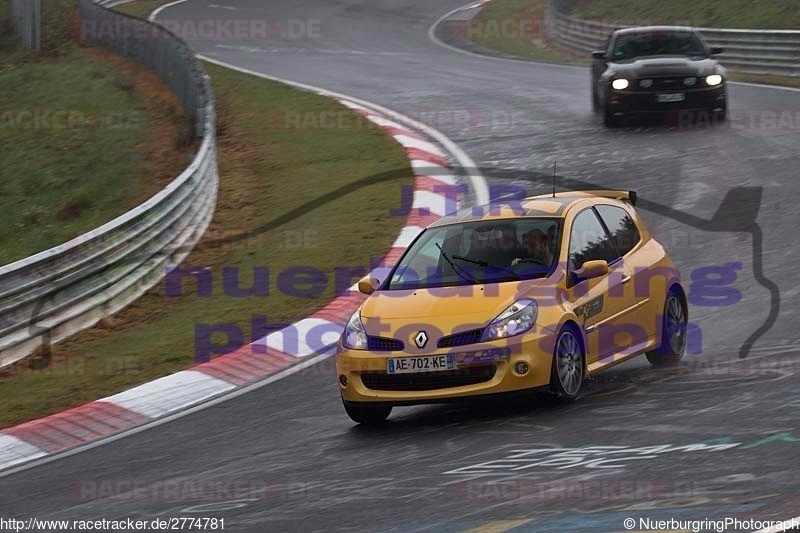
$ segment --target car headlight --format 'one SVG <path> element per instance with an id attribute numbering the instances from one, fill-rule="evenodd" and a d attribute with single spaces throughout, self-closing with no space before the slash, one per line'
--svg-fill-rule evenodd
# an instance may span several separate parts
<path id="1" fill-rule="evenodd" d="M 360 318 L 360 310 L 356 310 L 351 316 L 347 323 L 341 339 L 344 347 L 351 349 L 364 350 L 368 349 L 368 340 L 366 332 Z"/>
<path id="2" fill-rule="evenodd" d="M 718 74 L 714 74 L 707 76 L 705 79 L 706 84 L 710 86 L 715 86 L 721 84 L 723 80 L 722 76 Z"/>
<path id="3" fill-rule="evenodd" d="M 626 89 L 629 85 L 629 81 L 627 79 L 623 78 L 617 78 L 612 81 L 612 88 L 616 90 L 622 90 Z"/>
<path id="4" fill-rule="evenodd" d="M 481 341 L 487 341 L 509 337 L 518 335 L 527 331 L 533 327 L 537 315 L 538 307 L 535 301 L 530 299 L 520 299 L 506 309 L 491 322 L 485 329 Z"/>

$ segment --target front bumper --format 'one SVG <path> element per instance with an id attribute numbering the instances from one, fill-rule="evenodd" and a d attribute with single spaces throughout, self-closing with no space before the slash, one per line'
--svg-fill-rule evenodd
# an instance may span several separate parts
<path id="1" fill-rule="evenodd" d="M 551 368 L 553 335 L 546 330 L 523 334 L 518 337 L 437 351 L 436 354 L 454 354 L 456 361 L 455 369 L 451 371 L 423 372 L 412 374 L 388 374 L 388 358 L 415 357 L 418 355 L 401 352 L 374 352 L 344 349 L 340 344 L 336 357 L 337 380 L 344 400 L 350 402 L 377 402 L 401 404 L 429 403 L 537 388 L 549 384 Z M 487 353 L 500 353 L 492 361 L 458 362 L 470 359 L 463 354 Z M 529 370 L 524 374 L 517 373 L 515 366 L 520 362 L 527 364 Z"/>
<path id="2" fill-rule="evenodd" d="M 677 90 L 632 91 L 628 90 L 619 91 L 610 89 L 606 104 L 611 114 L 663 114 L 677 110 L 709 110 L 726 108 L 727 102 L 727 88 L 724 82 L 718 86 L 697 88 L 684 88 Z M 659 94 L 684 94 L 685 100 L 672 102 L 659 102 L 657 99 Z"/>

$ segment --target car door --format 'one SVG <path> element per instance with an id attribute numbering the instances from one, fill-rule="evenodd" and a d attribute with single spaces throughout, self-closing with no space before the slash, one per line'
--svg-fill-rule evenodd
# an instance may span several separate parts
<path id="1" fill-rule="evenodd" d="M 617 346 L 612 348 L 621 349 L 620 355 L 639 353 L 647 341 L 650 326 L 645 309 L 650 299 L 646 291 L 637 291 L 637 278 L 648 276 L 649 258 L 642 248 L 641 236 L 633 215 L 622 206 L 597 203 L 594 207 L 610 237 L 616 256 L 610 266 L 610 270 L 614 271 L 619 278 L 619 283 L 614 285 L 609 297 L 619 299 L 623 313 L 614 319 L 615 331 L 624 331 L 629 337 L 627 347 L 624 348 L 623 339 L 618 339 Z"/>
<path id="2" fill-rule="evenodd" d="M 611 361 L 618 354 L 627 355 L 625 350 L 633 339 L 628 339 L 626 320 L 630 320 L 629 313 L 635 312 L 635 302 L 631 302 L 627 296 L 632 295 L 633 285 L 625 276 L 624 261 L 620 261 L 616 247 L 593 207 L 587 207 L 575 215 L 571 225 L 568 258 L 567 295 L 580 324 L 585 329 L 587 344 L 586 350 L 587 366 L 591 371 Z M 609 264 L 609 271 L 606 275 L 590 279 L 580 279 L 576 273 L 585 262 L 592 260 L 606 260 Z M 631 287 L 630 291 L 626 290 L 629 283 Z"/>

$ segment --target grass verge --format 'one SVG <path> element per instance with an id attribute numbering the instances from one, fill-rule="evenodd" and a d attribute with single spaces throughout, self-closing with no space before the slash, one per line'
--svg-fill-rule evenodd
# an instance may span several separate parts
<path id="1" fill-rule="evenodd" d="M 104 223 L 140 203 L 174 177 L 188 159 L 189 147 L 185 144 L 188 121 L 182 117 L 180 104 L 158 77 L 135 62 L 123 59 L 95 48 L 60 47 L 57 57 L 22 52 L 11 37 L 6 36 L 0 54 L 0 182 L 0 264 L 6 264 L 64 242 Z"/>
<path id="2" fill-rule="evenodd" d="M 540 61 L 562 63 L 587 63 L 586 59 L 575 53 L 557 46 L 546 39 L 546 12 L 547 0 L 493 0 L 484 6 L 466 26 L 466 36 L 480 46 L 503 53 Z"/>
<path id="3" fill-rule="evenodd" d="M 674 0 L 667 2 L 660 0 L 577 0 L 570 11 L 572 15 L 584 19 L 618 21 L 631 21 L 636 24 L 645 25 L 661 24 L 674 25 L 687 25 L 699 27 L 760 29 L 800 29 L 800 14 L 796 0 L 775 0 L 767 2 L 754 2 L 750 0 L 707 0 L 700 2 L 693 0 Z"/>
<path id="4" fill-rule="evenodd" d="M 403 148 L 358 114 L 332 100 L 208 64 L 218 100 L 220 188 L 215 217 L 200 247 L 191 254 L 183 265 L 209 268 L 213 277 L 212 297 L 198 297 L 192 282 L 186 281 L 183 298 L 166 297 L 163 283 L 117 315 L 53 347 L 52 365 L 43 370 L 31 370 L 24 362 L 9 368 L 0 378 L 0 427 L 5 427 L 99 398 L 190 366 L 194 362 L 195 325 L 225 323 L 240 330 L 246 343 L 251 339 L 251 316 L 266 315 L 269 324 L 294 321 L 307 316 L 333 298 L 335 267 L 367 266 L 370 257 L 382 257 L 404 223 L 404 217 L 389 216 L 390 208 L 398 206 L 401 185 L 410 185 L 413 179 Z M 212 239 L 239 235 L 260 227 L 325 194 L 368 177 L 395 170 L 393 179 L 363 187 L 246 240 L 212 244 Z M 299 297 L 277 282 L 279 274 L 300 266 L 315 267 L 327 276 L 322 290 L 309 297 Z M 221 271 L 225 266 L 238 269 L 241 287 L 250 287 L 257 267 L 269 269 L 268 296 L 230 297 L 223 290 Z M 212 337 L 213 343 L 225 343 L 225 335 Z M 295 286 L 310 289 L 309 283 Z"/>
<path id="5" fill-rule="evenodd" d="M 658 0 L 581 0 L 572 7 L 571 15 L 584 19 L 635 24 L 677 24 L 714 27 L 743 28 L 800 29 L 800 13 L 792 3 L 787 1 L 760 3 L 755 7 L 747 0 L 700 2 L 685 0 L 666 2 Z M 465 30 L 467 38 L 487 49 L 539 61 L 575 64 L 590 64 L 588 56 L 560 46 L 544 38 L 547 28 L 545 11 L 548 0 L 493 0 L 482 8 Z M 800 78 L 788 76 L 751 74 L 730 69 L 730 79 L 737 81 L 793 87 L 800 87 Z M 503 28 L 504 21 L 516 22 Z"/>

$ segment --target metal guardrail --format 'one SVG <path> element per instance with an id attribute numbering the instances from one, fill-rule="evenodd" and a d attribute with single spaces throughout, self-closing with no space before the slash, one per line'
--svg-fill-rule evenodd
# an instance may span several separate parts
<path id="1" fill-rule="evenodd" d="M 41 0 L 7 0 L 9 17 L 15 32 L 20 38 L 23 44 L 26 48 L 38 51 L 41 47 L 41 21 L 42 17 L 41 4 Z"/>
<path id="2" fill-rule="evenodd" d="M 63 244 L 10 264 L 0 267 L 0 369 L 33 353 L 41 345 L 49 349 L 49 343 L 62 340 L 126 306 L 144 293 L 165 275 L 167 268 L 179 264 L 202 236 L 214 213 L 218 184 L 214 96 L 209 77 L 187 44 L 165 30 L 146 21 L 114 12 L 89 0 L 80 0 L 82 38 L 138 60 L 158 74 L 179 97 L 186 111 L 192 118 L 201 144 L 190 165 L 164 189 L 142 204 L 100 227 Z M 103 31 L 90 31 L 102 25 Z"/>
<path id="3" fill-rule="evenodd" d="M 724 48 L 724 53 L 719 55 L 719 60 L 726 65 L 742 72 L 796 76 L 800 76 L 800 31 L 778 30 L 721 29 L 696 27 L 711 46 L 720 46 Z M 611 32 L 630 25 L 612 24 L 575 18 L 565 14 L 569 5 L 569 0 L 549 0 L 547 14 L 550 38 L 559 44 L 575 51 L 587 53 L 602 47 Z"/>

